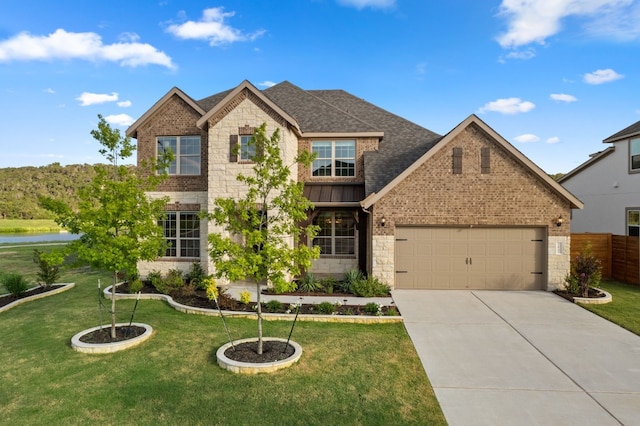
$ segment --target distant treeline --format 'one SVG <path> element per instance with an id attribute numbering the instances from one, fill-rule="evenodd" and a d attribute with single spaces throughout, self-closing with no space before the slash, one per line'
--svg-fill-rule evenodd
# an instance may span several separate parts
<path id="1" fill-rule="evenodd" d="M 0 168 L 0 219 L 49 219 L 54 218 L 51 214 L 38 205 L 38 197 L 44 195 L 59 199 L 63 199 L 73 207 L 77 207 L 76 190 L 90 182 L 95 173 L 93 164 L 73 165 L 61 166 L 58 162 L 46 166 L 36 167 Z"/>

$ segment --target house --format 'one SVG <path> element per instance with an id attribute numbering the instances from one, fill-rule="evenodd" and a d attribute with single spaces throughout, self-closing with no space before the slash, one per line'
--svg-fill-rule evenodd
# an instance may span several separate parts
<path id="1" fill-rule="evenodd" d="M 603 140 L 609 146 L 604 150 L 590 156 L 588 160 L 562 177 L 558 182 L 582 200 L 585 206 L 583 210 L 573 212 L 572 231 L 576 233 L 606 233 L 618 235 L 640 236 L 640 121 L 639 121 Z"/>
<path id="2" fill-rule="evenodd" d="M 314 262 L 312 273 L 339 275 L 355 267 L 397 288 L 498 289 L 554 289 L 560 287 L 569 267 L 570 210 L 583 204 L 475 115 L 470 116 L 443 137 L 342 90 L 304 90 L 286 81 L 261 91 L 246 80 L 238 86 L 197 101 L 176 87 L 170 90 L 129 128 L 126 134 L 138 140 L 138 162 L 155 157 L 159 149 L 171 148 L 178 155 L 169 177 L 153 196 L 169 196 L 168 216 L 163 226 L 172 246 L 159 261 L 138 265 L 143 276 L 150 270 L 189 269 L 191 262 L 199 260 L 210 273 L 213 267 L 208 257 L 206 235 L 222 231 L 197 216 L 200 210 L 211 210 L 216 197 L 242 196 L 244 189 L 236 180 L 237 173 L 251 169 L 251 157 L 247 143 L 256 127 L 266 122 L 268 135 L 280 128 L 282 157 L 289 164 L 300 150 L 311 150 L 318 154 L 311 168 L 293 166 L 292 175 L 305 182 L 305 195 L 316 205 L 308 218 L 322 230 L 312 244 L 321 246 L 322 256 Z M 238 155 L 233 154 L 236 143 L 242 146 Z"/>

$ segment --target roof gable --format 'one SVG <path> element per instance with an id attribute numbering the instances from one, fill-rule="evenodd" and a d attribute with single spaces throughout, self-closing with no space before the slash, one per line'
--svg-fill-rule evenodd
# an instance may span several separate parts
<path id="1" fill-rule="evenodd" d="M 126 136 L 130 137 L 137 138 L 137 131 L 140 126 L 166 103 L 170 99 L 174 96 L 178 96 L 180 98 L 199 114 L 204 115 L 206 111 L 190 97 L 177 87 L 174 87 L 170 90 L 148 110 L 126 130 Z"/>
<path id="2" fill-rule="evenodd" d="M 207 98 L 200 102 L 209 103 L 217 101 L 196 123 L 198 127 L 203 128 L 209 119 L 223 109 L 230 102 L 244 90 L 248 90 L 284 119 L 286 121 L 300 134 L 300 128 L 295 118 L 294 118 L 266 96 L 248 81 L 245 79 L 242 83 L 232 90 Z M 218 100 L 221 96 L 222 99 Z"/>
<path id="3" fill-rule="evenodd" d="M 572 170 L 570 171 L 559 179 L 558 178 L 558 183 L 562 183 L 571 178 L 575 176 L 595 163 L 599 161 L 615 151 L 615 146 L 610 146 L 604 150 L 591 155 L 589 159 Z"/>
<path id="4" fill-rule="evenodd" d="M 583 208 L 583 203 L 564 188 L 552 179 L 541 169 L 501 136 L 474 114 L 472 114 L 445 136 L 423 155 L 379 191 L 380 192 L 370 194 L 361 204 L 364 208 L 368 208 L 374 204 L 388 193 L 423 164 L 441 150 L 443 149 L 465 129 L 469 126 L 473 124 L 477 126 L 503 148 L 524 167 L 529 170 L 538 178 L 558 194 L 571 203 L 572 208 Z"/>

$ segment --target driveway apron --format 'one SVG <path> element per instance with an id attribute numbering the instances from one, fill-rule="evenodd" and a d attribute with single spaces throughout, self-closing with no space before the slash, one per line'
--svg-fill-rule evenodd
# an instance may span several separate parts
<path id="1" fill-rule="evenodd" d="M 392 295 L 404 319 L 404 324 L 420 358 L 449 425 L 640 425 L 640 337 L 569 302 L 552 293 L 542 292 L 427 290 L 395 290 Z"/>

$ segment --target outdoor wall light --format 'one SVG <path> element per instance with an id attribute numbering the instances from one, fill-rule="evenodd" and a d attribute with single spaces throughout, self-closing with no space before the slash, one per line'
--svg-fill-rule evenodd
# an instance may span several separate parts
<path id="1" fill-rule="evenodd" d="M 382 227 L 384 227 L 386 223 L 386 220 L 384 216 L 382 216 L 380 223 Z"/>
<path id="2" fill-rule="evenodd" d="M 556 226 L 560 227 L 564 222 L 564 220 L 561 214 L 555 221 L 556 225 Z"/>

